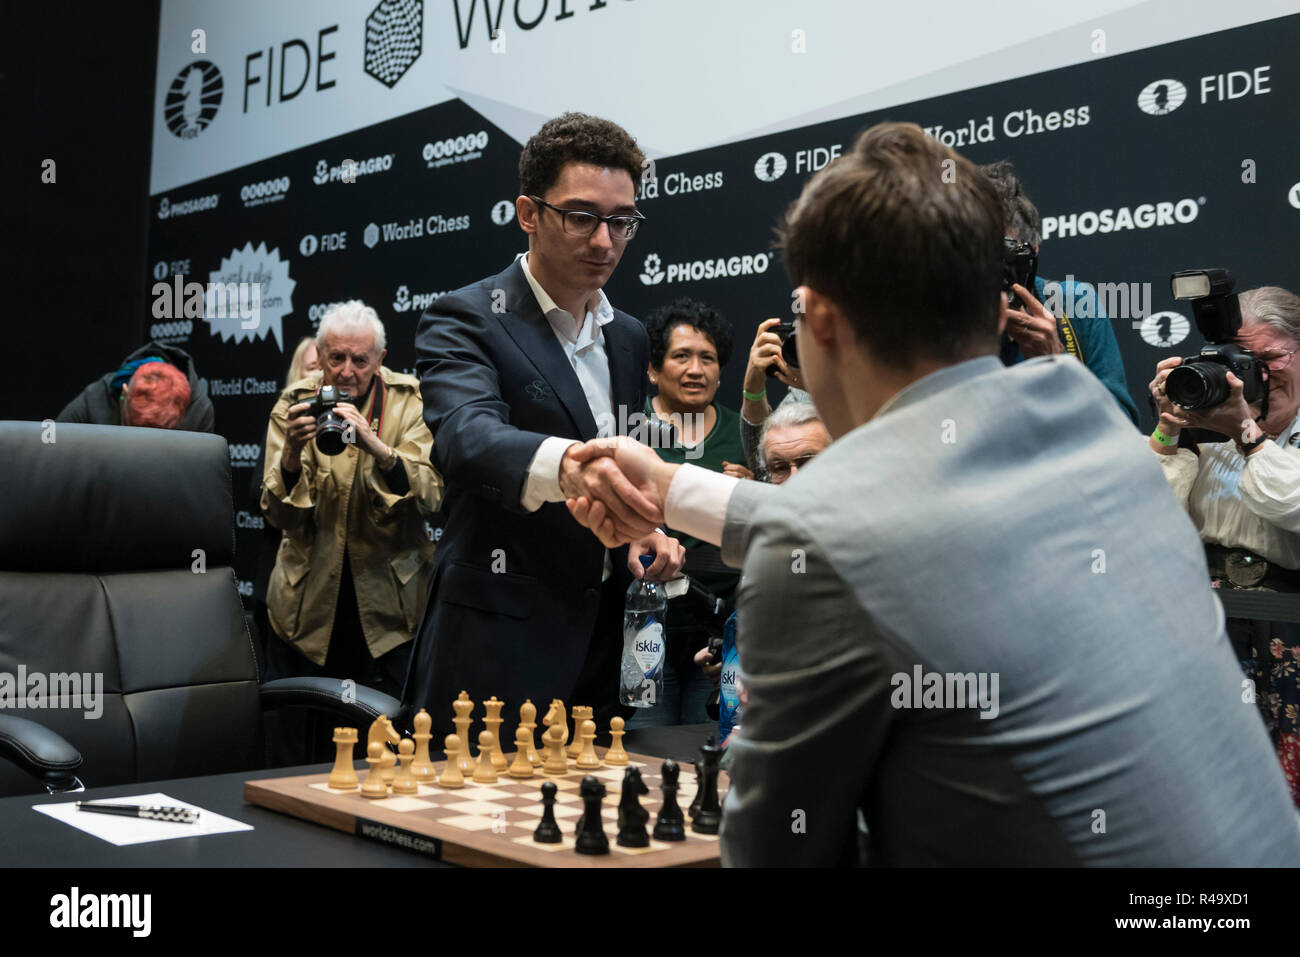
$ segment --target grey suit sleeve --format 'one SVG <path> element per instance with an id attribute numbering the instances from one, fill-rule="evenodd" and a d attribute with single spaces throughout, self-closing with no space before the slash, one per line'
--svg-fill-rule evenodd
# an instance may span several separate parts
<path id="1" fill-rule="evenodd" d="M 778 494 L 780 487 L 752 481 L 739 481 L 735 486 L 727 503 L 721 546 L 723 562 L 735 568 L 742 568 L 749 541 L 753 517 L 759 504 Z"/>
<path id="2" fill-rule="evenodd" d="M 723 863 L 730 866 L 829 866 L 851 860 L 857 845 L 857 810 L 896 713 L 890 706 L 890 675 L 902 670 L 891 647 L 876 638 L 871 621 L 846 585 L 793 518 L 767 507 L 753 530 L 739 597 L 737 642 L 742 680 L 749 699 L 730 745 L 732 786 L 725 803 L 721 842 Z"/>

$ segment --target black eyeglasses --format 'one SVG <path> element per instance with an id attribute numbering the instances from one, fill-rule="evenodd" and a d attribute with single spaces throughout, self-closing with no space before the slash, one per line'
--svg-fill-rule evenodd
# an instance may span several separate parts
<path id="1" fill-rule="evenodd" d="M 804 468 L 817 454 L 816 452 L 809 452 L 789 462 L 779 459 L 760 470 L 760 481 L 765 481 L 774 484 L 781 484 L 789 478 L 793 471 Z"/>
<path id="2" fill-rule="evenodd" d="M 634 237 L 641 223 L 645 221 L 645 217 L 640 214 L 617 214 L 609 216 L 601 216 L 592 212 L 581 210 L 565 210 L 548 203 L 536 196 L 529 195 L 530 199 L 539 205 L 551 209 L 561 215 L 563 232 L 575 236 L 588 237 L 594 234 L 602 222 L 607 223 L 612 240 L 627 241 Z"/>

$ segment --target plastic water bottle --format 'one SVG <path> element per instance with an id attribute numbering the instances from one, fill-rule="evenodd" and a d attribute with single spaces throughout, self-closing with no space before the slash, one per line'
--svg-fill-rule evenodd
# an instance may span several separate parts
<path id="1" fill-rule="evenodd" d="M 719 729 L 719 742 L 725 748 L 732 732 L 739 727 L 739 721 L 742 709 L 740 701 L 741 687 L 739 676 L 739 661 L 736 645 L 737 616 L 734 611 L 728 618 L 724 625 L 722 646 L 719 653 L 721 666 L 720 678 Z"/>
<path id="2" fill-rule="evenodd" d="M 655 707 L 663 697 L 663 668 L 666 648 L 664 626 L 666 599 L 662 587 L 643 579 L 632 581 L 626 595 L 623 627 L 624 645 L 620 673 L 620 702 L 629 707 L 644 708 Z M 654 562 L 654 556 L 642 555 L 639 560 L 645 570 Z"/>

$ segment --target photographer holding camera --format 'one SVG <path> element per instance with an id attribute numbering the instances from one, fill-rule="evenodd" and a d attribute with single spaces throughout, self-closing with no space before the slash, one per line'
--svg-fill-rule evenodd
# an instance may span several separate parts
<path id="1" fill-rule="evenodd" d="M 1263 287 L 1240 293 L 1235 307 L 1224 293 L 1205 297 L 1217 312 L 1239 313 L 1240 331 L 1230 325 L 1219 334 L 1204 327 L 1201 331 L 1212 344 L 1193 362 L 1176 356 L 1161 361 L 1149 386 L 1159 414 L 1159 423 L 1149 439 L 1172 489 L 1190 515 L 1205 545 L 1214 587 L 1300 593 L 1300 368 L 1294 358 L 1300 347 L 1300 298 L 1279 287 Z M 1300 705 L 1300 632 L 1294 624 L 1229 618 L 1226 629 L 1244 670 L 1255 686 L 1255 698 L 1278 755 L 1294 802 L 1300 805 L 1300 738 L 1296 713 Z M 1229 440 L 1179 444 L 1183 429 L 1207 429 Z M 1229 370 L 1224 360 L 1204 362 L 1207 351 L 1221 352 L 1247 380 Z M 1267 403 L 1249 403 L 1243 392 L 1258 392 Z M 1247 388 L 1259 374 L 1264 387 Z M 1185 373 L 1168 380 L 1181 365 Z M 1215 403 L 1226 386 L 1228 396 Z"/>
<path id="2" fill-rule="evenodd" d="M 430 463 L 432 436 L 425 424 L 418 380 L 383 367 L 386 334 L 375 311 L 357 300 L 332 307 L 320 320 L 317 341 L 322 369 L 288 385 L 273 409 L 267 433 L 262 507 L 270 522 L 284 533 L 269 584 L 267 600 L 271 625 L 283 642 L 268 641 L 268 676 L 313 675 L 350 678 L 398 697 L 401 693 L 412 636 L 420 618 L 434 550 L 425 523 L 441 504 L 443 482 Z"/>

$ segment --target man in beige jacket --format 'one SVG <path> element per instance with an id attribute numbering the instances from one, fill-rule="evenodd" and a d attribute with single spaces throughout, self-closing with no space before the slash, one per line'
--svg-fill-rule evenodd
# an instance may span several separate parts
<path id="1" fill-rule="evenodd" d="M 414 629 L 420 621 L 434 549 L 425 521 L 441 504 L 443 481 L 429 462 L 433 439 L 424 422 L 418 380 L 383 367 L 386 334 L 375 311 L 357 300 L 334 307 L 321 318 L 317 340 L 322 369 L 288 385 L 273 409 L 267 432 L 262 506 L 272 525 L 285 531 L 268 587 L 268 618 L 281 641 L 268 642 L 266 678 L 307 675 L 348 678 L 400 697 Z M 307 412 L 322 385 L 349 392 L 351 400 L 335 407 L 344 429 L 342 451 L 332 456 L 322 452 L 317 442 L 317 420 Z"/>

